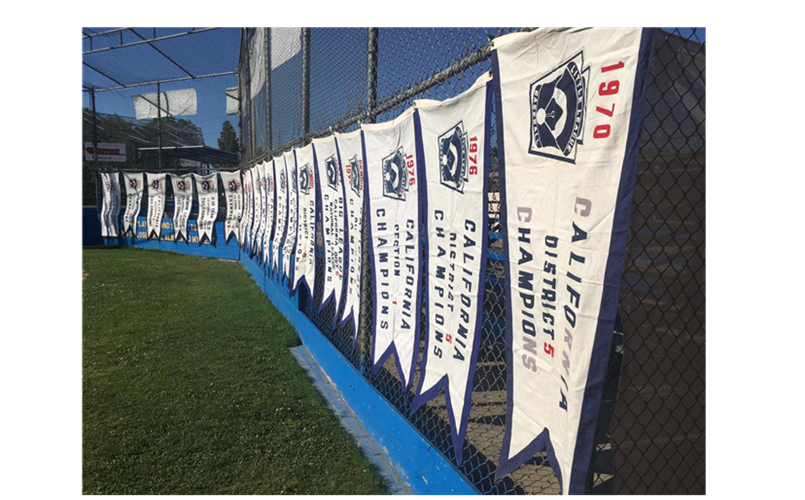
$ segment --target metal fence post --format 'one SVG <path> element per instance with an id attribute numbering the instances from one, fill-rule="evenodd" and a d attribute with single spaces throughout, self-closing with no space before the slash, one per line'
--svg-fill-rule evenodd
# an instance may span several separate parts
<path id="1" fill-rule="evenodd" d="M 265 84 L 266 106 L 266 117 L 265 121 L 266 131 L 266 156 L 270 156 L 273 149 L 272 130 L 272 120 L 271 89 L 271 28 L 265 28 L 265 55 L 266 59 L 265 66 Z"/>
<path id="2" fill-rule="evenodd" d="M 303 145 L 307 142 L 310 131 L 310 28 L 302 28 L 302 46 L 302 109 Z"/>
<path id="3" fill-rule="evenodd" d="M 100 203 L 99 198 L 100 194 L 99 185 L 99 174 L 97 146 L 97 117 L 96 108 L 95 91 L 92 87 L 90 91 L 92 114 L 92 133 L 93 155 L 93 161 L 95 174 L 96 208 L 100 214 Z"/>
<path id="4" fill-rule="evenodd" d="M 161 112 L 161 88 L 159 83 L 157 83 L 157 95 L 158 131 L 158 171 L 162 173 L 162 135 Z"/>
<path id="5" fill-rule="evenodd" d="M 370 123 L 374 123 L 376 118 L 374 113 L 374 109 L 377 98 L 377 72 L 378 50 L 378 28 L 367 28 L 368 32 L 367 41 L 367 92 L 366 115 L 366 122 Z"/>

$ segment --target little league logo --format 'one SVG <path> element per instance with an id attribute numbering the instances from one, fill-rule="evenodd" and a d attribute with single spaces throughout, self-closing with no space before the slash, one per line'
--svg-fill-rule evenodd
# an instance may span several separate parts
<path id="1" fill-rule="evenodd" d="M 327 183 L 330 188 L 337 191 L 337 186 L 339 179 L 339 174 L 335 158 L 334 156 L 331 156 L 325 160 L 327 180 Z"/>
<path id="2" fill-rule="evenodd" d="M 183 192 L 187 191 L 188 186 L 186 182 L 184 180 L 180 180 L 177 184 L 177 188 L 178 190 Z"/>
<path id="3" fill-rule="evenodd" d="M 159 180 L 154 180 L 151 184 L 152 189 L 156 190 L 160 190 L 162 185 L 162 182 Z"/>
<path id="4" fill-rule="evenodd" d="M 308 164 L 306 164 L 299 169 L 299 191 L 305 195 L 309 194 L 310 189 L 312 184 L 311 180 L 311 170 Z"/>
<path id="5" fill-rule="evenodd" d="M 383 196 L 401 201 L 405 201 L 405 196 L 408 184 L 408 176 L 405 163 L 405 155 L 401 146 L 393 153 L 382 160 L 383 186 Z"/>
<path id="6" fill-rule="evenodd" d="M 350 185 L 352 189 L 356 194 L 360 195 L 362 191 L 362 164 L 358 161 L 357 155 L 349 160 L 350 164 L 349 174 L 350 176 Z"/>
<path id="7" fill-rule="evenodd" d="M 215 185 L 214 181 L 211 179 L 206 179 L 208 180 L 203 180 L 200 184 L 202 190 L 206 192 L 209 192 L 214 190 L 216 186 Z"/>
<path id="8" fill-rule="evenodd" d="M 463 122 L 459 122 L 456 126 L 453 127 L 438 138 L 440 171 L 440 180 L 442 184 L 463 194 L 463 188 L 468 179 L 467 172 L 467 135 L 464 129 Z"/>
<path id="9" fill-rule="evenodd" d="M 280 170 L 280 188 L 284 191 L 285 191 L 287 186 L 286 183 L 286 178 L 284 170 Z"/>
<path id="10" fill-rule="evenodd" d="M 134 189 L 139 189 L 141 186 L 141 181 L 137 179 L 130 179 L 129 182 L 128 186 Z"/>
<path id="11" fill-rule="evenodd" d="M 583 144 L 583 134 L 585 119 L 586 88 L 589 77 L 589 67 L 584 68 L 583 50 L 532 83 L 530 87 L 531 107 L 531 135 L 529 153 L 575 164 L 577 149 L 577 145 Z"/>
<path id="12" fill-rule="evenodd" d="M 105 185 L 106 191 L 111 192 L 115 192 L 116 188 L 115 184 L 114 184 L 110 181 L 106 181 Z"/>
<path id="13" fill-rule="evenodd" d="M 228 186 L 229 190 L 232 192 L 237 192 L 240 186 L 239 185 L 237 181 L 233 179 L 229 181 Z"/>

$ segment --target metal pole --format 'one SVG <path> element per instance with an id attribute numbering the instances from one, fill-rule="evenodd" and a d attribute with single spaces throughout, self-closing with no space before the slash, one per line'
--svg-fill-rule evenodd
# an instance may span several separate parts
<path id="1" fill-rule="evenodd" d="M 303 136 L 306 138 L 304 142 L 307 142 L 307 137 L 310 131 L 310 28 L 302 28 L 302 44 L 301 42 L 302 53 L 302 116 Z"/>
<path id="2" fill-rule="evenodd" d="M 368 28 L 367 45 L 367 89 L 366 120 L 367 123 L 374 123 L 376 119 L 374 108 L 377 98 L 377 75 L 378 47 L 378 28 Z"/>
<path id="3" fill-rule="evenodd" d="M 162 173 L 162 135 L 161 112 L 161 88 L 159 83 L 157 83 L 157 95 L 158 129 L 158 171 Z"/>
<path id="4" fill-rule="evenodd" d="M 270 154 L 273 148 L 272 131 L 271 96 L 271 28 L 265 28 L 265 49 L 266 59 L 265 66 L 266 76 L 265 80 L 266 90 L 266 147 L 265 149 L 268 156 Z"/>
<path id="5" fill-rule="evenodd" d="M 92 133 L 93 155 L 93 161 L 95 173 L 94 175 L 95 179 L 96 201 L 96 209 L 100 215 L 100 204 L 99 200 L 100 195 L 99 184 L 99 174 L 97 146 L 97 119 L 95 95 L 94 89 L 90 89 L 91 104 L 92 110 Z"/>
<path id="6" fill-rule="evenodd" d="M 243 60 L 244 41 L 245 27 L 241 32 L 240 58 L 239 59 L 237 74 L 238 84 L 238 122 L 239 142 L 238 146 L 239 158 L 239 166 L 243 159 L 245 151 L 244 147 L 245 141 L 243 133 L 243 111 L 244 89 L 243 82 L 240 76 L 246 72 L 241 72 L 240 60 Z"/>

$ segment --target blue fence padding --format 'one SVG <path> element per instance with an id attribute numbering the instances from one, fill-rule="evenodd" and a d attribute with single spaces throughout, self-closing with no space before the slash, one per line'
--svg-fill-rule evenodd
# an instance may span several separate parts
<path id="1" fill-rule="evenodd" d="M 87 246 L 101 245 L 105 243 L 101 237 L 101 228 L 100 221 L 97 209 L 94 207 L 84 207 L 82 210 L 82 245 Z"/>

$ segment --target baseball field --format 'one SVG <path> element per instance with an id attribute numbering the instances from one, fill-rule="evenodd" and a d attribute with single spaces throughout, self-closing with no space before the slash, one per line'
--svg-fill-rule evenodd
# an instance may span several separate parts
<path id="1" fill-rule="evenodd" d="M 300 343 L 292 327 L 274 308 L 238 263 L 129 248 L 103 248 L 83 250 L 83 489 L 86 494 L 384 494 L 384 482 L 343 429 L 287 349 Z"/>

